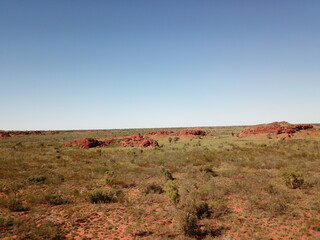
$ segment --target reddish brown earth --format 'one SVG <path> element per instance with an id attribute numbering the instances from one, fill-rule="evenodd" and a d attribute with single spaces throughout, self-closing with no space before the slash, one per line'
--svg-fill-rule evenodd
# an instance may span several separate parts
<path id="1" fill-rule="evenodd" d="M 180 131 L 179 131 L 175 134 L 182 135 L 189 135 L 202 136 L 206 136 L 206 134 L 207 136 L 206 131 L 202 130 L 182 130 Z"/>
<path id="2" fill-rule="evenodd" d="M 274 123 L 258 125 L 246 129 L 241 132 L 240 131 L 239 137 L 242 138 L 280 138 L 284 137 L 287 138 L 298 137 L 302 134 L 305 138 L 306 136 L 303 135 L 309 135 L 310 137 L 314 135 L 319 135 L 318 131 L 315 129 L 313 125 L 309 124 L 291 124 L 287 122 L 272 122 Z"/>
<path id="3" fill-rule="evenodd" d="M 77 147 L 85 149 L 90 148 L 102 147 L 106 146 L 106 142 L 98 140 L 94 138 L 82 138 L 84 139 L 79 139 L 65 143 L 64 146 L 79 146 Z"/>

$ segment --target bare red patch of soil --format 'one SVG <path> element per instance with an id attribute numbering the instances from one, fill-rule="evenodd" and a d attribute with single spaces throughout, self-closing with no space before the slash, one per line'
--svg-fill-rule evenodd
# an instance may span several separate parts
<path id="1" fill-rule="evenodd" d="M 90 148 L 102 147 L 106 146 L 106 142 L 98 140 L 94 138 L 82 138 L 84 139 L 79 139 L 65 143 L 64 146 L 77 146 L 77 147 L 85 149 Z"/>
<path id="2" fill-rule="evenodd" d="M 315 129 L 313 125 L 309 124 L 291 124 L 287 122 L 272 122 L 274 123 L 257 125 L 246 129 L 241 132 L 240 131 L 239 137 L 242 138 L 280 138 L 284 137 L 287 138 L 291 138 L 297 136 L 298 133 L 307 133 L 306 135 L 314 136 L 315 135 L 319 135 L 317 130 Z"/>

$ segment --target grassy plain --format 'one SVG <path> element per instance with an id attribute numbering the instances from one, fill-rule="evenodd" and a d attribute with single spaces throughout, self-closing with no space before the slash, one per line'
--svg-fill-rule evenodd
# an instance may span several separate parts
<path id="1" fill-rule="evenodd" d="M 63 131 L 56 135 L 18 136 L 0 139 L 0 239 L 205 239 L 320 239 L 320 139 L 253 140 L 237 139 L 237 134 L 241 131 L 241 127 L 210 127 L 204 128 L 210 137 L 191 139 L 181 139 L 169 142 L 168 138 L 159 139 L 159 148 L 121 148 L 109 147 L 93 149 L 79 149 L 75 147 L 63 147 L 65 142 L 84 137 L 95 137 L 103 139 L 136 133 L 144 134 L 155 129 L 149 129 L 94 131 Z"/>

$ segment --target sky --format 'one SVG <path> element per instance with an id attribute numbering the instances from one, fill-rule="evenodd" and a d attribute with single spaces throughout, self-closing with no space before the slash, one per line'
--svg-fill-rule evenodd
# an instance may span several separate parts
<path id="1" fill-rule="evenodd" d="M 104 129 L 127 128 L 180 127 L 247 125 L 280 121 L 295 123 L 320 123 L 320 0 L 298 0 L 163 0 L 159 1 L 143 0 L 98 0 L 88 1 L 0 0 L 0 129 L 7 130 Z"/>

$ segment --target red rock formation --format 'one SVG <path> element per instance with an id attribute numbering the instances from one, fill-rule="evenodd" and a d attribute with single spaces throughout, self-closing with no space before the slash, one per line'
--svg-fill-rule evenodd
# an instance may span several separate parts
<path id="1" fill-rule="evenodd" d="M 143 137 L 140 133 L 132 135 L 131 136 L 127 136 L 120 140 L 120 143 L 123 144 L 124 147 L 154 147 L 158 146 L 158 144 L 154 139 L 148 138 L 148 139 Z"/>
<path id="2" fill-rule="evenodd" d="M 205 136 L 207 135 L 205 131 L 203 130 L 183 130 L 179 131 L 175 134 L 182 135 L 192 135 L 201 136 Z"/>
<path id="3" fill-rule="evenodd" d="M 113 139 L 108 139 L 105 141 L 106 145 L 116 144 L 115 143 L 117 142 Z"/>
<path id="4" fill-rule="evenodd" d="M 158 146 L 158 142 L 153 139 L 144 139 L 139 145 L 138 147 L 156 147 Z"/>
<path id="5" fill-rule="evenodd" d="M 174 132 L 170 131 L 171 132 L 164 130 L 159 130 L 161 131 L 150 132 L 146 135 L 169 135 Z"/>
<path id="6" fill-rule="evenodd" d="M 285 134 L 288 136 L 286 137 L 291 137 L 297 132 L 304 130 L 317 130 L 312 126 L 314 125 L 306 124 L 292 124 L 285 122 L 274 122 L 274 123 L 259 125 L 251 127 L 240 132 L 239 136 L 240 138 L 244 138 L 253 136 L 266 135 L 266 134 L 271 138 L 281 134 Z"/>
<path id="7" fill-rule="evenodd" d="M 85 149 L 89 148 L 102 147 L 106 146 L 106 143 L 104 141 L 100 141 L 94 138 L 82 138 L 84 139 L 79 139 L 65 143 L 64 146 L 79 146 L 77 147 Z"/>
<path id="8" fill-rule="evenodd" d="M 58 134 L 61 132 L 59 131 L 49 131 L 49 134 L 53 135 Z"/>
<path id="9" fill-rule="evenodd" d="M 40 135 L 43 133 L 40 131 L 7 131 L 9 132 L 5 132 L 7 133 L 11 136 L 18 135 L 22 136 L 27 135 Z"/>
<path id="10" fill-rule="evenodd" d="M 1 138 L 5 138 L 10 137 L 10 134 L 6 132 L 0 132 L 0 136 Z"/>
<path id="11" fill-rule="evenodd" d="M 77 146 L 80 148 L 90 148 L 103 147 L 107 146 L 112 145 L 127 147 L 154 147 L 158 146 L 158 142 L 153 139 L 149 138 L 144 138 L 140 133 L 128 136 L 127 136 L 120 139 L 108 139 L 104 141 L 101 141 L 94 138 L 88 138 L 80 139 L 68 142 L 63 145 L 66 146 Z"/>

